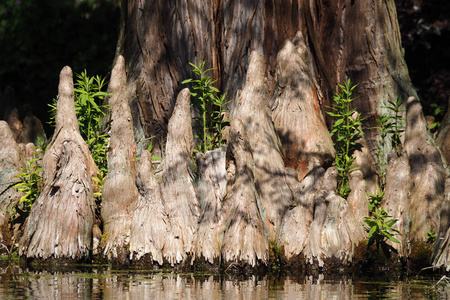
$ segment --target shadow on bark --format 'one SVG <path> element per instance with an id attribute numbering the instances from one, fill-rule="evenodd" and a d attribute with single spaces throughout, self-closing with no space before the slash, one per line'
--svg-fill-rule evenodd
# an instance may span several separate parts
<path id="1" fill-rule="evenodd" d="M 97 174 L 97 168 L 90 155 L 89 149 L 79 133 L 78 121 L 75 113 L 72 71 L 68 66 L 61 70 L 57 108 L 55 133 L 50 145 L 43 158 L 43 188 L 33 206 L 29 217 L 24 226 L 24 233 L 19 245 L 19 254 L 28 258 L 45 260 L 50 259 L 62 260 L 66 259 L 77 261 L 89 257 L 91 247 L 92 231 L 94 216 L 94 203 L 91 178 Z"/>

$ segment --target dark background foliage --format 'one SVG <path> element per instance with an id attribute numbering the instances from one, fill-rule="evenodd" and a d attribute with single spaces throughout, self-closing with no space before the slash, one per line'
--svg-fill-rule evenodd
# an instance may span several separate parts
<path id="1" fill-rule="evenodd" d="M 414 84 L 423 103 L 425 115 L 434 115 L 434 109 L 429 106 L 433 103 L 438 104 L 445 112 L 450 98 L 450 23 L 449 19 L 450 15 L 450 1 L 446 0 L 396 0 L 397 9 L 402 39 L 402 43 L 405 50 L 405 57 L 413 84 Z M 436 117 L 441 120 L 443 113 Z"/>
<path id="2" fill-rule="evenodd" d="M 60 70 L 66 65 L 70 65 L 74 72 L 80 73 L 86 68 L 90 76 L 98 74 L 105 76 L 110 71 L 114 56 L 119 30 L 120 10 L 118 2 L 100 0 L 77 3 L 73 0 L 1 0 L 0 5 L 0 92 L 8 86 L 14 87 L 15 95 L 15 104 L 22 117 L 29 108 L 45 123 L 48 119 L 48 108 L 47 103 L 51 103 L 52 99 L 56 97 Z M 46 126 L 47 134 L 52 130 Z M 1 103 L 5 106 L 11 103 Z M 2 112 L 0 119 L 4 118 Z"/>
<path id="3" fill-rule="evenodd" d="M 48 105 L 57 94 L 58 79 L 59 73 L 63 66 L 68 65 L 78 74 L 87 69 L 89 75 L 107 76 L 110 71 L 116 47 L 119 30 L 120 8 L 120 0 L 89 0 L 85 1 L 73 0 L 1 0 L 0 5 L 0 93 L 8 86 L 14 87 L 15 95 L 15 104 L 22 116 L 29 107 L 44 123 L 48 120 Z M 450 14 L 450 0 L 397 0 L 396 2 L 406 58 L 412 80 L 424 104 L 425 114 L 433 115 L 432 103 L 436 103 L 446 111 L 450 94 L 450 53 L 448 45 L 450 38 L 450 24 L 448 18 Z M 12 103 L 0 103 L 0 119 L 2 119 L 4 106 Z M 47 126 L 47 135 L 52 131 Z M 436 118 L 443 118 L 443 113 Z"/>

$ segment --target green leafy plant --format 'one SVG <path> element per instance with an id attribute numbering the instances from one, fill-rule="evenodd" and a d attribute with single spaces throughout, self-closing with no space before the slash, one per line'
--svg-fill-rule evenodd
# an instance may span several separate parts
<path id="1" fill-rule="evenodd" d="M 333 117 L 334 121 L 332 127 L 331 135 L 335 141 L 333 143 L 336 150 L 336 155 L 334 163 L 338 170 L 338 185 L 337 190 L 342 197 L 346 198 L 350 192 L 348 175 L 351 172 L 359 168 L 350 168 L 356 158 L 352 156 L 355 150 L 357 150 L 359 146 L 357 141 L 364 136 L 360 127 L 362 119 L 360 114 L 355 115 L 356 109 L 351 107 L 351 103 L 354 99 L 352 96 L 352 92 L 356 87 L 349 79 L 342 85 L 338 84 L 340 92 L 335 94 L 333 98 L 333 105 L 330 107 L 332 111 L 326 113 Z"/>
<path id="2" fill-rule="evenodd" d="M 427 242 L 428 244 L 432 244 L 436 239 L 437 238 L 437 234 L 432 229 L 427 232 Z"/>
<path id="3" fill-rule="evenodd" d="M 100 170 L 99 171 L 96 176 L 92 178 L 94 182 L 93 187 L 94 185 L 94 195 L 97 200 L 97 201 L 101 201 L 104 181 L 106 177 L 106 173 L 103 172 L 105 171 Z"/>
<path id="4" fill-rule="evenodd" d="M 375 243 L 378 251 L 381 248 L 387 257 L 391 256 L 389 250 L 396 252 L 395 249 L 391 246 L 387 244 L 387 239 L 395 243 L 401 243 L 393 236 L 396 234 L 400 234 L 399 231 L 391 227 L 399 220 L 391 218 L 385 210 L 379 207 L 377 207 L 372 211 L 371 216 L 364 218 L 364 222 L 367 224 L 369 231 L 369 239 L 367 243 L 369 247 Z"/>
<path id="5" fill-rule="evenodd" d="M 367 193 L 369 196 L 369 200 L 368 204 L 369 208 L 369 216 L 364 218 L 364 221 L 369 231 L 369 239 L 367 243 L 369 247 L 375 243 L 378 251 L 380 247 L 388 258 L 390 255 L 390 250 L 395 252 L 396 250 L 391 246 L 387 244 L 387 240 L 397 243 L 400 242 L 393 236 L 396 234 L 401 234 L 397 230 L 391 227 L 399 220 L 391 218 L 385 210 L 380 207 L 382 199 L 385 193 L 383 189 L 379 188 L 376 194 Z"/>
<path id="6" fill-rule="evenodd" d="M 376 151 L 377 160 L 377 164 L 379 168 L 379 182 L 382 189 L 384 189 L 386 176 L 387 159 L 387 155 L 386 150 L 388 141 L 391 141 L 392 145 L 397 155 L 400 155 L 399 151 L 400 139 L 400 135 L 405 131 L 405 127 L 404 123 L 405 119 L 402 114 L 405 110 L 400 109 L 400 107 L 405 101 L 400 98 L 395 101 L 388 101 L 389 106 L 382 106 L 382 107 L 390 110 L 395 114 L 391 115 L 385 114 L 377 117 L 377 126 L 371 129 L 380 129 L 380 147 Z"/>
<path id="7" fill-rule="evenodd" d="M 39 157 L 27 160 L 25 167 L 20 171 L 23 171 L 16 176 L 19 180 L 13 187 L 24 194 L 19 200 L 12 208 L 10 211 L 11 219 L 13 222 L 17 217 L 17 213 L 21 216 L 25 216 L 29 214 L 31 210 L 33 204 L 37 198 L 41 190 L 42 186 L 42 168 L 40 163 L 42 159 Z M 37 152 L 34 153 L 38 154 Z"/>
<path id="8" fill-rule="evenodd" d="M 42 169 L 41 165 L 42 157 L 47 147 L 49 146 L 43 138 L 37 137 L 38 144 L 33 153 L 34 158 L 27 161 L 24 168 L 22 168 L 20 173 L 15 177 L 20 180 L 12 187 L 25 194 L 15 203 L 9 211 L 11 217 L 11 221 L 15 221 L 18 216 L 26 217 L 30 212 L 33 204 L 39 195 L 42 188 Z"/>
<path id="9" fill-rule="evenodd" d="M 209 150 L 221 147 L 225 142 L 223 139 L 222 133 L 225 126 L 229 124 L 230 120 L 224 120 L 224 114 L 228 111 L 223 108 L 231 101 L 226 102 L 224 93 L 220 95 L 220 91 L 212 85 L 218 80 L 212 80 L 211 76 L 207 75 L 213 68 L 204 70 L 205 61 L 202 61 L 198 66 L 192 63 L 188 63 L 193 67 L 192 72 L 200 78 L 198 79 L 188 79 L 183 81 L 182 84 L 192 83 L 194 91 L 190 93 L 193 98 L 192 105 L 197 116 L 193 118 L 196 121 L 200 122 L 202 126 L 195 127 L 199 133 L 194 136 L 201 141 L 198 145 L 198 151 L 204 153 Z"/>
<path id="10" fill-rule="evenodd" d="M 85 69 L 81 74 L 76 75 L 78 79 L 74 85 L 75 97 L 75 108 L 80 128 L 80 132 L 87 143 L 91 152 L 93 160 L 95 161 L 100 170 L 107 174 L 107 161 L 106 156 L 108 149 L 108 141 L 109 135 L 106 133 L 102 133 L 101 122 L 102 118 L 106 115 L 104 111 L 110 106 L 102 104 L 104 98 L 112 94 L 102 91 L 106 84 L 104 79 L 99 76 L 89 77 L 87 73 Z"/>
<path id="11" fill-rule="evenodd" d="M 376 208 L 380 207 L 382 199 L 385 193 L 385 191 L 379 188 L 376 194 L 367 193 L 367 194 L 369 197 L 369 202 L 368 204 L 369 208 L 369 212 L 371 212 L 375 211 Z"/>
<path id="12" fill-rule="evenodd" d="M 388 101 L 389 106 L 382 106 L 382 107 L 390 110 L 395 114 L 391 115 L 384 115 L 379 118 L 379 122 L 381 129 L 381 137 L 383 138 L 391 136 L 391 141 L 397 155 L 400 155 L 398 148 L 400 144 L 400 135 L 405 131 L 405 127 L 404 123 L 405 119 L 401 114 L 406 111 L 400 108 L 404 103 L 406 101 L 399 98 L 395 101 Z"/>
<path id="13" fill-rule="evenodd" d="M 154 146 L 152 142 L 150 140 L 150 142 L 147 149 L 150 154 L 152 160 L 159 161 L 161 161 L 162 158 L 158 156 L 154 156 L 152 155 L 152 151 Z"/>
<path id="14" fill-rule="evenodd" d="M 373 129 L 380 129 L 380 147 L 376 150 L 377 162 L 380 171 L 379 176 L 379 182 L 382 189 L 384 189 L 386 177 L 387 158 L 386 147 L 387 149 L 387 144 L 390 140 L 395 151 L 397 155 L 400 155 L 399 151 L 400 139 L 400 135 L 405 131 L 405 127 L 404 123 L 405 119 L 402 114 L 405 110 L 400 109 L 401 106 L 405 101 L 398 97 L 396 101 L 388 101 L 389 106 L 381 106 L 384 108 L 388 109 L 394 113 L 393 115 L 385 114 L 377 117 L 377 127 L 373 127 Z"/>
<path id="15" fill-rule="evenodd" d="M 395 243 L 400 243 L 393 235 L 400 234 L 399 231 L 391 227 L 399 220 L 391 218 L 385 210 L 380 207 L 385 192 L 384 190 L 386 177 L 387 157 L 385 150 L 386 144 L 390 139 L 397 155 L 399 155 L 400 135 L 405 129 L 403 122 L 405 120 L 402 116 L 403 111 L 399 107 L 405 102 L 398 97 L 397 102 L 389 101 L 390 106 L 382 106 L 393 112 L 393 115 L 382 115 L 377 118 L 378 127 L 374 127 L 380 130 L 380 147 L 377 151 L 377 155 L 378 165 L 380 169 L 380 187 L 376 194 L 367 193 L 369 197 L 368 205 L 369 209 L 369 216 L 364 218 L 364 221 L 368 227 L 369 233 L 368 247 L 376 243 L 377 250 L 382 249 L 386 257 L 390 257 L 390 251 L 396 252 L 396 250 L 386 242 L 389 240 Z"/>
<path id="16" fill-rule="evenodd" d="M 80 74 L 76 74 L 77 80 L 74 84 L 75 104 L 75 109 L 78 120 L 81 135 L 88 145 L 90 151 L 93 159 L 99 168 L 106 176 L 107 170 L 107 161 L 106 156 L 108 149 L 108 142 L 109 136 L 101 126 L 101 119 L 105 116 L 105 112 L 109 106 L 102 104 L 104 98 L 112 94 L 102 91 L 106 85 L 104 78 L 98 76 L 88 77 L 86 69 Z M 50 110 L 50 124 L 54 125 L 56 113 L 57 101 L 55 98 L 52 104 L 49 104 Z"/>
<path id="17" fill-rule="evenodd" d="M 438 104 L 434 103 L 430 105 L 434 110 L 434 116 L 436 120 L 440 115 L 444 113 L 444 111 Z M 436 121 L 431 124 L 429 129 L 432 130 L 438 130 L 441 124 L 439 121 Z"/>

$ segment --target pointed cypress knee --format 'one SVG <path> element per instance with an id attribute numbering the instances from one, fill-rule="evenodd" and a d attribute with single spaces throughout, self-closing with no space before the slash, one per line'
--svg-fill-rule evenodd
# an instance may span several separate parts
<path id="1" fill-rule="evenodd" d="M 104 181 L 101 215 L 104 225 L 104 246 L 102 250 L 104 255 L 110 260 L 116 261 L 122 264 L 128 263 L 128 248 L 130 237 L 130 232 L 132 215 L 136 205 L 138 195 L 135 180 L 135 163 L 136 145 L 134 140 L 132 116 L 126 95 L 126 82 L 125 63 L 123 57 L 119 56 L 112 71 L 111 78 L 110 89 L 113 94 L 109 100 L 111 112 L 111 133 L 108 157 L 108 173 Z"/>
<path id="2" fill-rule="evenodd" d="M 43 188 L 33 206 L 29 217 L 24 226 L 24 234 L 20 242 L 19 254 L 28 258 L 64 260 L 68 259 L 77 261 L 87 258 L 90 250 L 94 213 L 94 202 L 91 178 L 97 174 L 97 167 L 92 159 L 87 145 L 80 135 L 74 104 L 74 95 L 72 70 L 66 66 L 61 70 L 57 108 L 55 133 L 50 145 L 43 158 Z"/>

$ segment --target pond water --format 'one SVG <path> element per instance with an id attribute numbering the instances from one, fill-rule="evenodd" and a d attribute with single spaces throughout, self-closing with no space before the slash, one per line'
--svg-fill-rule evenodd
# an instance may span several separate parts
<path id="1" fill-rule="evenodd" d="M 441 277 L 436 277 L 400 279 L 396 278 L 385 278 L 381 280 L 369 277 L 355 276 L 284 276 L 276 278 L 269 276 L 247 276 L 182 274 L 168 273 L 158 273 L 142 270 L 116 270 L 109 268 L 98 269 L 94 268 L 87 273 L 76 271 L 65 272 L 59 271 L 32 271 L 18 267 L 9 266 L 0 268 L 0 299 L 184 299 L 228 299 L 232 300 L 249 299 L 379 299 L 442 299 L 450 298 L 450 287 L 445 283 L 433 286 Z"/>

